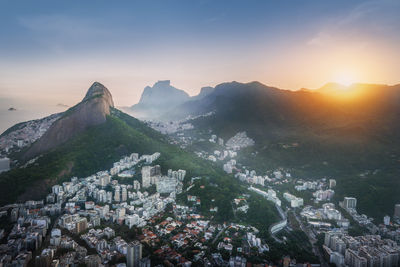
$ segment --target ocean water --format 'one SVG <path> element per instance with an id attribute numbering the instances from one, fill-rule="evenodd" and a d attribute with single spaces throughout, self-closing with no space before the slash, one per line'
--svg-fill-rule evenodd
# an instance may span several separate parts
<path id="1" fill-rule="evenodd" d="M 25 101 L 12 99 L 8 99 L 0 98 L 0 133 L 2 133 L 10 127 L 18 123 L 41 118 L 48 116 L 52 114 L 61 112 L 66 111 L 67 107 L 49 104 L 28 103 L 30 101 Z M 17 110 L 11 111 L 8 110 L 12 107 Z"/>

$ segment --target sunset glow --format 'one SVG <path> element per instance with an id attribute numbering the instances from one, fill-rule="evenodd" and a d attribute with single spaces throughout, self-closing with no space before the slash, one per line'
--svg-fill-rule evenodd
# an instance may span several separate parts
<path id="1" fill-rule="evenodd" d="M 51 1 L 27 2 L 22 10 L 15 1 L 7 1 L 0 7 L 1 36 L 7 36 L 0 43 L 0 97 L 38 99 L 52 103 L 61 97 L 70 106 L 80 99 L 79 90 L 97 79 L 113 88 L 116 105 L 123 106 L 136 104 L 144 87 L 158 80 L 169 79 L 178 87 L 195 96 L 203 86 L 212 86 L 228 81 L 248 82 L 256 80 L 271 86 L 292 90 L 303 88 L 318 88 L 329 82 L 337 82 L 347 86 L 355 82 L 390 84 L 399 83 L 400 57 L 398 29 L 400 25 L 398 17 L 400 1 L 387 0 L 379 3 L 360 1 L 262 1 L 249 5 L 245 2 L 201 1 L 190 4 L 185 1 L 170 2 L 162 1 L 152 4 L 145 2 L 128 2 L 108 8 L 104 5 L 96 5 L 89 1 L 84 4 L 73 2 L 60 8 Z"/>
<path id="2" fill-rule="evenodd" d="M 348 87 L 354 83 L 358 82 L 357 81 L 357 80 L 353 74 L 349 72 L 345 72 L 340 74 L 333 80 L 336 82 L 347 87 Z"/>

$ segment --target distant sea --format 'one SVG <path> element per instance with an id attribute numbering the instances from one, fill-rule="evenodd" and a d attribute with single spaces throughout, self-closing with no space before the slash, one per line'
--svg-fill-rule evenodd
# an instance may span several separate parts
<path id="1" fill-rule="evenodd" d="M 64 106 L 59 106 L 56 104 L 52 105 L 46 104 L 28 103 L 23 101 L 0 98 L 0 133 L 2 133 L 9 128 L 14 125 L 18 123 L 42 118 L 48 116 L 52 114 L 62 112 L 68 108 Z M 13 108 L 16 110 L 9 110 L 9 108 Z"/>

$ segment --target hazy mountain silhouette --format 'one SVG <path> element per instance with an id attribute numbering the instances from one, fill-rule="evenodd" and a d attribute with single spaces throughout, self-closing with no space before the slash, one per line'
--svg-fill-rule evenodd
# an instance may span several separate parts
<path id="1" fill-rule="evenodd" d="M 145 87 L 140 99 L 139 103 L 132 106 L 130 111 L 137 117 L 146 119 L 158 117 L 172 109 L 177 106 L 189 100 L 190 96 L 184 91 L 171 86 L 169 80 L 156 82 L 152 87 L 149 86 Z"/>

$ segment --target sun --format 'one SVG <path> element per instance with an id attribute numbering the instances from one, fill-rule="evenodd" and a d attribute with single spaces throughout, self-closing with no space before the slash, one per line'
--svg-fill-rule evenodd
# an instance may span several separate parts
<path id="1" fill-rule="evenodd" d="M 357 82 L 356 76 L 353 73 L 349 72 L 343 72 L 336 74 L 334 80 L 335 82 L 348 87 L 349 86 Z"/>

